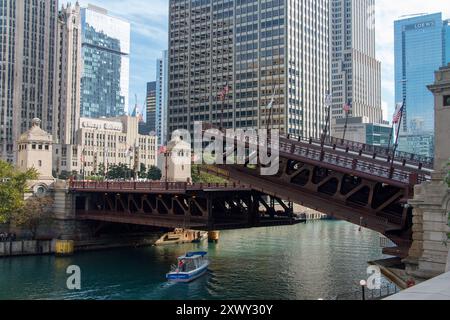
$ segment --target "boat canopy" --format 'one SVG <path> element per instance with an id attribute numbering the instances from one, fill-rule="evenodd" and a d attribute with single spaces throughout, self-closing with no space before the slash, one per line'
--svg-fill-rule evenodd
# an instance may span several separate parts
<path id="1" fill-rule="evenodd" d="M 184 257 L 180 257 L 180 259 L 189 258 L 191 258 L 199 256 L 203 257 L 207 255 L 207 252 L 191 252 L 187 253 Z"/>

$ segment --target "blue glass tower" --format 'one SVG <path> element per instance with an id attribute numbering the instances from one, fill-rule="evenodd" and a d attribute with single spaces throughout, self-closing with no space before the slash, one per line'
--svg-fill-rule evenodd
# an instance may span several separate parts
<path id="1" fill-rule="evenodd" d="M 84 70 L 81 83 L 82 90 L 81 99 L 81 116 L 90 118 L 113 117 L 122 115 L 128 111 L 129 85 L 130 24 L 120 19 L 110 16 L 106 10 L 90 5 L 88 7 L 81 10 L 82 22 L 82 54 Z"/>
<path id="2" fill-rule="evenodd" d="M 444 60 L 445 58 L 444 64 L 450 63 L 450 19 L 445 21 L 444 22 Z"/>
<path id="3" fill-rule="evenodd" d="M 446 52 L 450 44 L 446 39 L 448 35 L 448 23 L 443 21 L 441 13 L 422 15 L 395 21 L 395 76 L 396 102 L 404 101 L 406 108 L 401 128 L 401 134 L 399 150 L 433 157 L 434 149 L 432 140 L 425 138 L 434 136 L 434 99 L 432 94 L 426 87 L 434 82 L 434 72 L 450 61 Z M 413 141 L 431 141 L 428 147 L 421 146 L 416 149 L 417 143 Z"/>

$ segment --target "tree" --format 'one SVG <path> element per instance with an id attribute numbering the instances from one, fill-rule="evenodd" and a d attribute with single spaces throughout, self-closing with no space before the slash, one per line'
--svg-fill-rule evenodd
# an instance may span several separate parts
<path id="1" fill-rule="evenodd" d="M 110 166 L 107 176 L 108 179 L 131 179 L 134 175 L 133 171 L 128 167 L 128 165 L 120 163 L 119 165 L 114 165 Z"/>
<path id="2" fill-rule="evenodd" d="M 158 167 L 152 166 L 151 166 L 148 171 L 147 176 L 148 179 L 153 181 L 157 181 L 161 180 L 162 176 L 162 172 L 161 171 Z"/>
<path id="3" fill-rule="evenodd" d="M 6 223 L 10 221 L 11 215 L 15 212 L 19 211 L 25 206 L 24 194 L 27 190 L 27 182 L 31 180 L 36 180 L 39 176 L 37 171 L 34 169 L 30 169 L 24 172 L 19 171 L 10 164 L 0 160 L 0 223 Z"/>
<path id="4" fill-rule="evenodd" d="M 106 169 L 104 164 L 102 163 L 100 164 L 99 164 L 98 168 L 97 172 L 98 170 L 97 174 L 98 176 L 105 177 L 106 173 Z"/>
<path id="5" fill-rule="evenodd" d="M 63 180 L 67 180 L 71 177 L 71 173 L 67 171 L 62 171 L 58 177 L 58 179 Z"/>
<path id="6" fill-rule="evenodd" d="M 49 196 L 45 197 L 40 197 L 34 196 L 29 199 L 25 201 L 25 206 L 19 210 L 15 211 L 12 215 L 11 221 L 14 226 L 24 228 L 30 231 L 34 239 L 36 238 L 37 230 L 40 224 L 48 221 L 51 217 L 50 210 L 53 203 L 53 198 Z"/>
<path id="7" fill-rule="evenodd" d="M 144 179 L 147 178 L 147 169 L 145 165 L 146 164 L 141 163 L 140 166 L 140 171 L 138 172 L 138 176 L 140 179 Z"/>
<path id="8" fill-rule="evenodd" d="M 192 182 L 195 183 L 216 183 L 223 184 L 228 182 L 228 181 L 222 178 L 201 171 L 201 166 L 199 165 L 193 165 L 191 170 Z"/>

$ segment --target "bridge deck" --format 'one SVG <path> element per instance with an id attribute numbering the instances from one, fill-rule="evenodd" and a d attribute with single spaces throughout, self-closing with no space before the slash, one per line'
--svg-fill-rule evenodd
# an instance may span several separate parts
<path id="1" fill-rule="evenodd" d="M 93 193 L 106 192 L 104 193 L 115 192 L 119 193 L 122 192 L 143 194 L 141 193 L 156 194 L 183 194 L 191 192 L 233 192 L 248 191 L 252 190 L 250 186 L 242 185 L 235 183 L 224 184 L 210 183 L 198 183 L 198 184 L 163 182 L 149 182 L 119 181 L 121 182 L 113 181 L 100 182 L 92 181 L 71 181 L 69 188 L 71 192 L 82 192 Z"/>

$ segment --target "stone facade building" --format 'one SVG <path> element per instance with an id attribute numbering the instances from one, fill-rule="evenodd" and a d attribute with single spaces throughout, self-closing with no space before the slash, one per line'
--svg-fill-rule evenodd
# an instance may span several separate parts
<path id="1" fill-rule="evenodd" d="M 78 157 L 72 158 L 72 167 L 68 168 L 67 172 L 76 171 L 85 176 L 95 175 L 99 173 L 102 168 L 107 171 L 111 165 L 126 164 L 132 169 L 139 171 L 141 164 L 148 168 L 152 166 L 157 166 L 157 136 L 139 135 L 139 118 L 126 116 L 121 116 L 123 117 L 98 119 L 80 118 L 80 127 L 77 132 L 77 151 Z"/>

